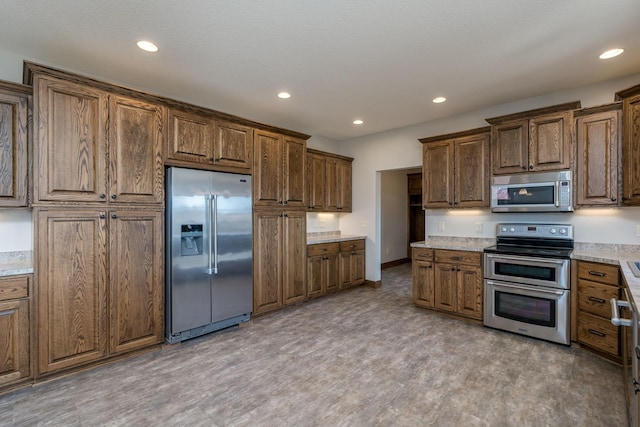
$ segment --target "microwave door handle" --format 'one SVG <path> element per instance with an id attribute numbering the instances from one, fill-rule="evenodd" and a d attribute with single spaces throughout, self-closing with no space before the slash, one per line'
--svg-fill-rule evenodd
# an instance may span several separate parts
<path id="1" fill-rule="evenodd" d="M 558 207 L 560 206 L 559 200 L 560 182 L 561 181 L 556 180 L 555 183 L 555 195 L 554 193 L 555 199 L 555 206 Z"/>

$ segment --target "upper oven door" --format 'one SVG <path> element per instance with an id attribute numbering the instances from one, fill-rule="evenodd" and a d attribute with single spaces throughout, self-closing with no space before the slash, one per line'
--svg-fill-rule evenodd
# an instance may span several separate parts
<path id="1" fill-rule="evenodd" d="M 549 287 L 563 289 L 569 289 L 570 285 L 569 264 L 569 259 L 559 259 L 537 258 L 502 254 L 484 253 L 484 262 L 485 276 L 487 279 Z"/>

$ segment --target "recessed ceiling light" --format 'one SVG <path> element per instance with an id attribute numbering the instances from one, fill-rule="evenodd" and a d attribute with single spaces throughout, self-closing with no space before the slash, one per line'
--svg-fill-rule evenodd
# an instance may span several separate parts
<path id="1" fill-rule="evenodd" d="M 363 120 L 359 119 L 357 119 L 353 121 L 353 124 L 358 125 L 360 125 L 364 123 Z"/>
<path id="2" fill-rule="evenodd" d="M 442 103 L 446 101 L 446 98 L 441 96 L 433 99 L 432 102 L 438 104 L 438 103 Z"/>
<path id="3" fill-rule="evenodd" d="M 619 48 L 615 48 L 607 51 L 603 53 L 598 57 L 601 59 L 607 59 L 615 57 L 623 53 L 624 49 Z"/>
<path id="4" fill-rule="evenodd" d="M 292 95 L 288 92 L 281 92 L 277 94 L 278 98 L 283 99 L 289 99 L 291 96 Z"/>
<path id="5" fill-rule="evenodd" d="M 150 52 L 158 52 L 158 48 L 154 43 L 147 41 L 142 40 L 137 42 L 137 46 L 141 49 Z"/>

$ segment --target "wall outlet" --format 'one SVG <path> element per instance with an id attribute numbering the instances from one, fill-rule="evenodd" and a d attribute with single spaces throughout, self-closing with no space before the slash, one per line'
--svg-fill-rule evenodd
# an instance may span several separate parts
<path id="1" fill-rule="evenodd" d="M 438 224 L 438 230 L 441 231 L 445 231 L 445 221 L 439 221 Z"/>
<path id="2" fill-rule="evenodd" d="M 361 225 L 364 229 L 365 228 L 369 227 L 369 221 L 365 221 L 367 220 L 363 221 L 362 220 Z"/>
<path id="3" fill-rule="evenodd" d="M 475 229 L 476 233 L 481 233 L 483 230 L 483 223 L 481 222 L 475 222 Z"/>
<path id="4" fill-rule="evenodd" d="M 385 254 L 387 254 L 388 255 L 390 251 L 390 248 L 386 247 L 388 248 L 385 248 Z"/>

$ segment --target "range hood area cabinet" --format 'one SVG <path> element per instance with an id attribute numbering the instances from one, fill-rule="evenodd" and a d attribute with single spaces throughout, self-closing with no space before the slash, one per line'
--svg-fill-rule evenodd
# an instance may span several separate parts
<path id="1" fill-rule="evenodd" d="M 486 119 L 491 126 L 492 166 L 492 174 L 496 175 L 568 169 L 572 167 L 572 160 L 573 110 L 580 108 L 580 101 Z"/>
<path id="2" fill-rule="evenodd" d="M 24 207 L 28 206 L 28 140 L 31 136 L 32 104 L 32 88 L 29 86 L 0 81 L 0 207 Z"/>
<path id="3" fill-rule="evenodd" d="M 335 212 L 339 213 L 352 211 L 352 166 L 353 158 L 311 149 L 307 149 L 307 193 L 308 203 L 307 210 L 311 212 Z"/>
<path id="4" fill-rule="evenodd" d="M 622 110 L 623 120 L 622 150 L 623 162 L 623 205 L 632 206 L 640 206 L 640 84 L 628 89 L 616 93 L 616 100 L 621 100 L 623 105 Z"/>
<path id="5" fill-rule="evenodd" d="M 488 207 L 490 202 L 489 186 L 489 127 L 433 137 L 423 138 L 419 140 L 423 145 L 423 209 L 446 208 L 477 208 Z"/>

